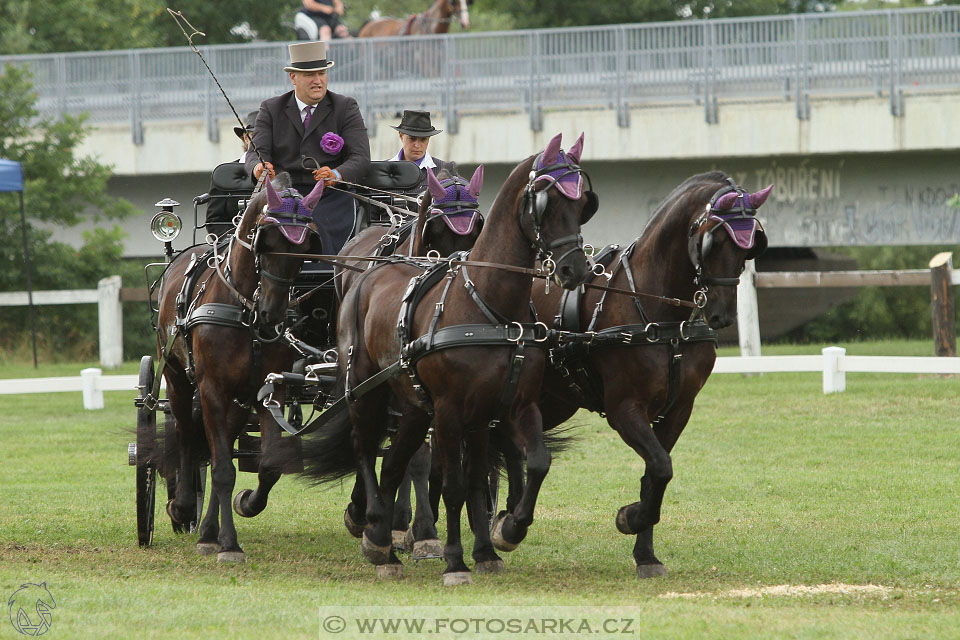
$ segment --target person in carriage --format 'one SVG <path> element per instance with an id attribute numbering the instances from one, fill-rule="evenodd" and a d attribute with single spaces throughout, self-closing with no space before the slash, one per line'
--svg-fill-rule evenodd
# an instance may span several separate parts
<path id="1" fill-rule="evenodd" d="M 254 111 L 247 115 L 244 127 L 234 127 L 234 131 L 241 142 L 242 152 L 239 158 L 231 162 L 219 165 L 214 170 L 208 192 L 211 197 L 206 212 L 204 225 L 207 232 L 220 236 L 235 229 L 234 219 L 240 213 L 239 198 L 230 196 L 233 191 L 251 191 L 254 186 L 246 172 L 244 166 L 248 156 L 254 156 L 250 149 L 250 144 L 258 112 Z"/>
<path id="2" fill-rule="evenodd" d="M 272 179 L 277 171 L 285 171 L 290 174 L 293 187 L 302 194 L 310 193 L 316 182 L 323 181 L 327 187 L 342 181 L 356 184 L 366 173 L 370 163 L 370 148 L 365 126 L 356 99 L 327 90 L 329 70 L 335 63 L 327 58 L 325 41 L 295 43 L 288 45 L 290 62 L 285 68 L 294 89 L 261 102 L 254 129 L 253 144 L 260 157 L 255 154 L 246 161 L 246 169 L 256 181 L 266 169 Z M 327 190 L 312 212 L 326 253 L 337 253 L 349 237 L 355 225 L 355 208 L 351 194 L 341 190 Z"/>
<path id="3" fill-rule="evenodd" d="M 445 169 L 451 173 L 456 173 L 456 164 L 435 158 L 429 153 L 428 148 L 431 137 L 443 132 L 432 125 L 429 111 L 403 110 L 400 125 L 391 127 L 398 131 L 401 147 L 400 151 L 389 161 L 409 161 L 414 163 L 420 168 L 421 174 L 420 187 L 427 188 L 426 170 L 432 169 L 435 175 Z"/>

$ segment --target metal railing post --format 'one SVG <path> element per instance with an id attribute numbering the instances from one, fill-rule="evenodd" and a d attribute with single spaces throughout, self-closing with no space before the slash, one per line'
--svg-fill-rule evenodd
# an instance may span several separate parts
<path id="1" fill-rule="evenodd" d="M 205 88 L 204 95 L 204 116 L 207 127 L 209 141 L 213 143 L 219 143 L 219 137 L 218 120 L 215 113 L 215 98 L 219 96 L 214 93 L 219 93 L 214 84 L 213 78 L 208 75 L 204 84 Z M 208 63 L 212 72 L 217 74 L 217 51 L 211 47 L 205 47 L 204 56 Z"/>
<path id="2" fill-rule="evenodd" d="M 61 118 L 67 114 L 66 105 L 67 92 L 66 79 L 66 63 L 64 54 L 57 54 L 55 59 L 56 61 L 57 90 L 57 100 L 58 108 Z"/>
<path id="3" fill-rule="evenodd" d="M 624 128 L 629 127 L 629 113 L 627 108 L 626 99 L 627 68 L 626 59 L 626 35 L 624 25 L 619 25 L 614 32 L 615 36 L 615 50 L 616 74 L 615 78 L 616 86 L 616 101 L 615 105 L 617 121 L 618 126 Z"/>
<path id="4" fill-rule="evenodd" d="M 375 137 L 376 133 L 376 125 L 372 105 L 371 87 L 373 82 L 372 73 L 372 43 L 368 40 L 364 39 L 361 45 L 361 54 L 363 62 L 362 68 L 363 78 L 363 102 L 361 109 L 369 137 Z"/>
<path id="5" fill-rule="evenodd" d="M 530 35 L 530 60 L 529 105 L 530 127 L 533 131 L 538 132 L 542 130 L 542 117 L 539 90 L 539 34 L 533 31 Z"/>
<path id="6" fill-rule="evenodd" d="M 796 71 L 795 105 L 797 119 L 804 120 L 809 120 L 809 104 L 806 90 L 807 82 L 807 20 L 805 16 L 801 15 L 794 17 L 795 23 L 796 53 L 795 59 Z"/>
<path id="7" fill-rule="evenodd" d="M 456 47 L 453 38 L 449 35 L 444 36 L 444 54 L 445 62 L 444 66 L 445 80 L 445 85 L 443 93 L 445 104 L 445 114 L 447 130 L 451 134 L 456 134 L 458 131 L 458 119 L 456 107 L 457 101 L 457 72 Z"/>
<path id="8" fill-rule="evenodd" d="M 134 145 L 142 145 L 144 141 L 143 132 L 140 57 L 139 51 L 133 50 L 128 53 L 130 64 L 130 117 L 132 138 Z"/>
<path id="9" fill-rule="evenodd" d="M 902 62 L 902 27 L 900 12 L 891 10 L 888 13 L 888 40 L 890 111 L 894 117 L 903 116 L 902 103 L 902 91 L 900 73 Z"/>

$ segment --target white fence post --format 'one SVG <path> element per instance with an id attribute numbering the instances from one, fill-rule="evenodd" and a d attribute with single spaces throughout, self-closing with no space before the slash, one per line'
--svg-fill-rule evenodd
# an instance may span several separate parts
<path id="1" fill-rule="evenodd" d="M 756 272 L 754 260 L 747 260 L 737 290 L 737 316 L 738 334 L 741 356 L 761 356 L 759 318 L 757 296 L 755 284 Z"/>
<path id="2" fill-rule="evenodd" d="M 118 367 L 122 364 L 123 356 L 122 342 L 123 338 L 122 307 L 120 300 L 121 277 L 117 275 L 101 279 L 98 283 L 99 341 L 100 362 L 102 366 L 109 369 Z"/>
<path id="3" fill-rule="evenodd" d="M 826 394 L 845 391 L 845 372 L 840 365 L 841 361 L 845 355 L 845 348 L 833 346 L 822 349 L 823 361 L 823 393 Z"/>
<path id="4" fill-rule="evenodd" d="M 100 379 L 102 372 L 100 368 L 89 368 L 81 370 L 82 391 L 84 408 L 90 410 L 104 408 L 104 398 L 100 383 Z"/>

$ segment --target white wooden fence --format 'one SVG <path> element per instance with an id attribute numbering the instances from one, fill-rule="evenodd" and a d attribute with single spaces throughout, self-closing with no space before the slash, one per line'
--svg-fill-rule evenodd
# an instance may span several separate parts
<path id="1" fill-rule="evenodd" d="M 737 373 L 744 374 L 790 372 L 822 372 L 824 394 L 844 391 L 846 387 L 846 372 L 859 372 L 922 374 L 949 374 L 960 375 L 960 357 L 900 357 L 878 356 L 847 356 L 845 348 L 833 346 L 823 349 L 820 355 L 718 357 L 712 373 Z M 102 375 L 101 369 L 91 368 L 82 370 L 81 377 L 67 377 L 0 380 L 0 395 L 82 391 L 85 409 L 99 409 L 104 407 L 103 392 L 125 390 L 135 392 L 138 382 L 138 375 Z"/>
<path id="2" fill-rule="evenodd" d="M 119 367 L 123 361 L 123 335 L 122 306 L 120 302 L 121 276 L 115 275 L 99 280 L 97 289 L 75 290 L 33 291 L 32 296 L 34 306 L 64 304 L 97 303 L 99 315 L 99 353 L 101 366 L 109 369 Z M 0 306 L 27 306 L 31 300 L 28 292 L 0 292 Z"/>

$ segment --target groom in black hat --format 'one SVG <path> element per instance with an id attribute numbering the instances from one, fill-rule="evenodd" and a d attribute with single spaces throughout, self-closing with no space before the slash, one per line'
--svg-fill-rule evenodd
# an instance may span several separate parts
<path id="1" fill-rule="evenodd" d="M 364 122 L 355 99 L 327 90 L 327 71 L 335 63 L 326 59 L 326 43 L 318 41 L 288 45 L 291 61 L 284 69 L 289 75 L 293 90 L 262 102 L 256 122 L 253 140 L 254 150 L 247 156 L 246 169 L 256 181 L 265 169 L 272 178 L 277 170 L 290 173 L 294 187 L 304 195 L 310 192 L 317 181 L 323 180 L 328 186 L 343 181 L 356 183 L 366 173 L 370 160 L 369 142 Z M 349 194 L 330 189 L 325 191 L 313 213 L 323 241 L 324 253 L 337 253 L 349 236 L 354 224 L 354 204 Z"/>
<path id="2" fill-rule="evenodd" d="M 420 185 L 426 185 L 426 170 L 432 170 L 436 176 L 443 168 L 451 172 L 456 172 L 456 163 L 444 161 L 433 157 L 427 151 L 431 137 L 443 132 L 433 127 L 429 111 L 404 110 L 399 126 L 390 126 L 398 131 L 402 149 L 390 161 L 412 161 L 420 167 L 421 177 Z"/>

